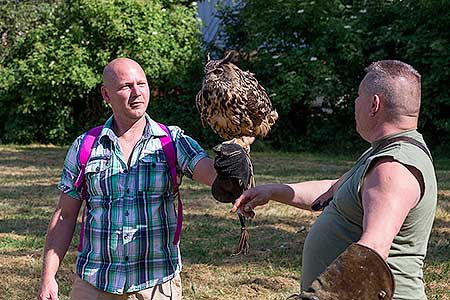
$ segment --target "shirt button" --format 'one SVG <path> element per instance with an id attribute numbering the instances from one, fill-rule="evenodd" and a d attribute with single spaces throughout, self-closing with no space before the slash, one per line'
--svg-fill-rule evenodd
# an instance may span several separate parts
<path id="1" fill-rule="evenodd" d="M 124 212 L 124 215 L 126 216 L 130 215 L 129 214 L 128 210 Z"/>
<path id="2" fill-rule="evenodd" d="M 126 192 L 128 195 L 130 193 L 130 189 L 127 189 Z"/>
<path id="3" fill-rule="evenodd" d="M 98 165 L 96 168 L 97 173 L 100 169 L 100 167 Z"/>
<path id="4" fill-rule="evenodd" d="M 129 259 L 128 255 L 127 257 L 126 255 L 124 259 L 126 260 L 124 261 L 126 261 L 130 260 Z"/>

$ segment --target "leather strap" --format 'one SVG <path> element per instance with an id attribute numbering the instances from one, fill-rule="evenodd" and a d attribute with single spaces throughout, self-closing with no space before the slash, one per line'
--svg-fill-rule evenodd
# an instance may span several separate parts
<path id="1" fill-rule="evenodd" d="M 410 137 L 403 136 L 399 136 L 391 139 L 388 139 L 379 144 L 373 151 L 372 149 L 372 154 L 373 154 L 384 148 L 389 145 L 399 141 L 403 141 L 411 144 L 414 145 L 419 148 L 427 154 L 431 161 L 433 161 L 431 154 L 427 148 L 420 142 Z"/>
<path id="2" fill-rule="evenodd" d="M 392 144 L 397 142 L 402 141 L 412 144 L 419 148 L 427 154 L 431 161 L 433 161 L 431 154 L 427 148 L 420 142 L 410 137 L 401 136 L 393 138 L 389 139 L 388 139 L 382 142 L 370 151 L 370 155 L 376 154 L 378 151 Z M 311 208 L 313 211 L 317 211 L 321 210 L 327 206 L 332 201 L 333 197 L 332 195 L 331 197 L 322 203 L 321 204 L 318 200 L 317 202 L 312 204 Z M 353 175 L 353 171 L 347 178 L 347 179 Z"/>

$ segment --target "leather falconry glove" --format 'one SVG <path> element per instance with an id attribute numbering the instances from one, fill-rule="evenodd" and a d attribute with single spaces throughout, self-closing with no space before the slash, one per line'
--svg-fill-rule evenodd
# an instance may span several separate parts
<path id="1" fill-rule="evenodd" d="M 393 275 L 389 267 L 380 255 L 368 247 L 354 243 L 347 248 L 341 255 L 336 258 L 330 266 L 314 281 L 308 289 L 297 295 L 295 299 L 310 300 L 391 300 L 394 293 L 394 282 Z"/>
<path id="2" fill-rule="evenodd" d="M 217 200 L 224 203 L 233 203 L 248 187 L 251 174 L 249 160 L 248 156 L 245 151 L 240 145 L 231 143 L 223 143 L 214 147 L 213 149 L 216 154 L 214 161 L 214 167 L 217 173 L 217 176 L 212 186 L 212 195 Z"/>
<path id="3" fill-rule="evenodd" d="M 216 154 L 214 161 L 214 166 L 218 175 L 212 185 L 212 194 L 215 199 L 224 203 L 233 203 L 243 192 L 249 188 L 252 180 L 252 166 L 249 155 L 245 151 L 240 145 L 233 143 L 223 143 L 214 147 L 213 149 Z M 233 255 L 248 254 L 249 246 L 249 235 L 245 223 L 245 218 L 238 210 L 238 214 L 241 226 L 241 236 L 235 252 Z"/>

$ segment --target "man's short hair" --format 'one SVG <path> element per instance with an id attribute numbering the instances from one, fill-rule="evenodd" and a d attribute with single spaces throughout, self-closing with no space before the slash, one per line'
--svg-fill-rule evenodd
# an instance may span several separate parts
<path id="1" fill-rule="evenodd" d="M 420 109 L 421 89 L 421 75 L 410 65 L 397 60 L 383 60 L 372 63 L 365 70 L 367 73 L 366 78 L 367 88 L 369 93 L 379 95 L 385 105 L 387 116 L 389 120 L 395 120 L 402 116 L 413 116 L 418 117 Z"/>

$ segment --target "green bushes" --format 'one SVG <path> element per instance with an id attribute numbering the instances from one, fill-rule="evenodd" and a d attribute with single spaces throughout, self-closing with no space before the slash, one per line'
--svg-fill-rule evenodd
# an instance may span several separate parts
<path id="1" fill-rule="evenodd" d="M 353 104 L 364 67 L 373 61 L 383 59 L 399 59 L 411 64 L 422 74 L 422 107 L 420 128 L 433 148 L 442 148 L 450 142 L 450 96 L 448 92 L 450 77 L 450 15 L 446 13 L 450 5 L 450 0 L 422 0 L 362 1 L 242 0 L 239 8 L 223 8 L 221 12 L 228 49 L 236 49 L 244 54 L 240 67 L 252 71 L 268 91 L 280 116 L 272 131 L 264 141 L 265 145 L 288 150 L 356 150 L 364 144 L 354 130 Z M 0 12 L 5 17 L 0 20 L 1 47 L 0 62 L 0 142 L 31 143 L 67 143 L 84 130 L 103 120 L 109 112 L 100 95 L 101 72 L 106 63 L 117 56 L 128 56 L 138 61 L 147 73 L 153 92 L 149 113 L 159 121 L 179 125 L 207 147 L 219 141 L 210 129 L 202 129 L 194 104 L 195 95 L 201 86 L 202 56 L 193 2 L 172 0 L 32 1 L 2 1 Z"/>
<path id="2" fill-rule="evenodd" d="M 450 16 L 446 12 L 450 6 L 450 1 L 405 0 L 401 1 L 308 1 L 288 0 L 280 1 L 258 0 L 248 0 L 238 8 L 223 8 L 224 32 L 229 46 L 246 54 L 245 68 L 252 70 L 272 95 L 273 104 L 280 114 L 280 118 L 269 138 L 274 145 L 287 149 L 331 149 L 342 148 L 351 150 L 358 146 L 359 141 L 354 130 L 353 104 L 364 67 L 377 59 L 398 59 L 413 65 L 422 75 L 422 109 L 420 128 L 434 147 L 442 146 L 450 141 L 450 96 L 447 91 L 450 80 Z M 326 105 L 334 111 L 330 114 L 324 112 L 313 105 L 317 99 L 323 99 Z"/>
<path id="3" fill-rule="evenodd" d="M 195 7 L 188 4 L 173 4 L 177 1 L 149 1 L 131 0 L 99 1 L 77 0 L 78 1 L 36 2 L 2 5 L 2 9 L 7 13 L 17 12 L 14 18 L 21 28 L 8 28 L 7 21 L 1 24 L 9 43 L 2 46 L 0 74 L 0 129 L 2 133 L 2 142 L 12 142 L 25 143 L 36 142 L 61 144 L 69 142 L 84 129 L 94 125 L 106 117 L 108 110 L 100 95 L 101 74 L 104 67 L 111 59 L 122 56 L 133 58 L 140 63 L 146 72 L 151 86 L 162 94 L 169 94 L 172 90 L 185 86 L 187 81 L 192 82 L 190 71 L 201 63 L 197 24 L 195 18 Z M 33 20 L 33 26 L 27 27 L 28 20 Z"/>

